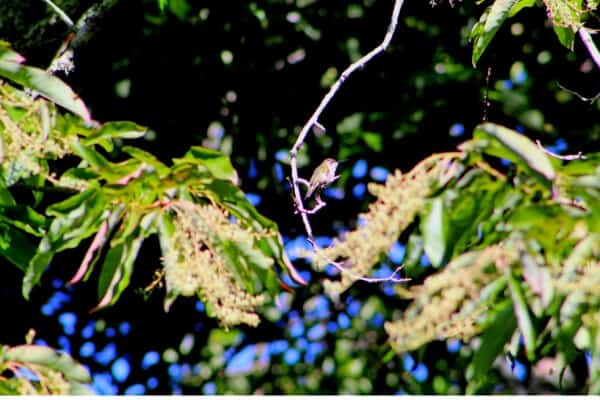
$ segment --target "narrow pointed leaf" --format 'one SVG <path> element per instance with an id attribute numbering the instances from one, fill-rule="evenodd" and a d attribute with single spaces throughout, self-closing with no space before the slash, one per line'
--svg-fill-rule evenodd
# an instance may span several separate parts
<path id="1" fill-rule="evenodd" d="M 498 30 L 509 16 L 511 9 L 523 0 L 496 0 L 484 13 L 479 21 L 474 25 L 472 33 L 472 39 L 474 40 L 472 60 L 473 65 L 475 66 L 483 53 L 495 35 Z"/>
<path id="2" fill-rule="evenodd" d="M 25 87 L 36 91 L 49 100 L 61 106 L 84 119 L 86 122 L 91 120 L 90 113 L 83 102 L 76 93 L 74 93 L 70 87 L 61 80 L 44 70 L 37 68 L 24 66 L 18 63 L 11 61 L 6 61 L 6 58 L 15 60 L 14 55 L 4 53 L 5 55 L 0 54 L 0 75 L 17 83 Z"/>
<path id="3" fill-rule="evenodd" d="M 109 122 L 102 125 L 102 127 L 88 136 L 81 140 L 82 144 L 89 146 L 96 144 L 108 139 L 111 140 L 119 138 L 120 139 L 133 139 L 142 137 L 147 133 L 147 128 L 128 121 L 119 121 L 115 122 Z"/>
<path id="4" fill-rule="evenodd" d="M 449 217 L 444 209 L 443 198 L 435 198 L 430 203 L 427 211 L 421 221 L 421 225 L 420 229 L 423 237 L 424 249 L 433 266 L 438 267 L 442 265 L 446 257 L 448 247 Z"/>
<path id="5" fill-rule="evenodd" d="M 502 149 L 494 148 L 492 143 L 486 150 L 491 154 L 502 157 L 503 156 L 528 168 L 537 173 L 547 180 L 552 181 L 556 175 L 554 168 L 548 157 L 538 146 L 525 136 L 517 132 L 502 126 L 491 123 L 484 123 L 477 127 L 475 133 L 476 138 L 492 137 L 497 140 L 506 151 L 502 154 Z"/>
<path id="6" fill-rule="evenodd" d="M 62 373 L 67 379 L 85 383 L 91 382 L 90 376 L 86 369 L 67 354 L 58 351 L 46 346 L 34 345 L 20 345 L 9 349 L 4 354 L 4 358 L 9 361 L 36 364 L 48 367 Z"/>
<path id="7" fill-rule="evenodd" d="M 494 361 L 502 351 L 505 345 L 510 339 L 516 328 L 516 321 L 511 303 L 507 302 L 502 306 L 493 319 L 491 323 L 486 329 L 482 336 L 481 344 L 475 354 L 473 358 L 472 364 L 474 368 L 474 378 L 480 380 L 485 378 Z"/>
<path id="8" fill-rule="evenodd" d="M 535 359 L 535 349 L 536 333 L 534 327 L 524 294 L 521 286 L 509 272 L 508 279 L 508 284 L 513 302 L 514 311 L 518 324 L 519 330 L 523 336 L 527 356 L 530 361 Z"/>

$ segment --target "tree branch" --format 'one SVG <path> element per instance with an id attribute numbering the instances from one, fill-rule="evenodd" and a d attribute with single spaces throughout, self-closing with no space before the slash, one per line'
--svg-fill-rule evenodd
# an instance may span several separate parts
<path id="1" fill-rule="evenodd" d="M 600 53 L 598 49 L 592 39 L 590 34 L 588 30 L 582 27 L 577 31 L 583 43 L 587 49 L 590 55 L 599 69 L 600 67 Z"/>
<path id="2" fill-rule="evenodd" d="M 581 159 L 586 159 L 586 157 L 581 151 L 576 154 L 566 155 L 560 155 L 553 152 L 552 152 L 544 147 L 539 140 L 536 140 L 536 143 L 539 149 L 540 149 L 545 153 L 555 158 L 568 161 L 572 160 Z"/>
<path id="3" fill-rule="evenodd" d="M 83 44 L 87 42 L 97 29 L 100 21 L 107 11 L 115 5 L 118 0 L 100 0 L 98 3 L 94 4 L 86 10 L 75 24 L 63 13 L 71 23 L 70 27 L 76 32 L 71 33 L 67 39 L 60 48 L 51 62 L 48 71 L 53 72 L 62 71 L 66 74 L 70 73 L 75 67 L 73 61 L 75 50 Z M 60 15 L 61 10 L 54 6 L 54 10 Z M 54 5 L 49 0 L 43 0 L 52 6 Z M 68 25 L 69 23 L 63 18 Z"/>
<path id="4" fill-rule="evenodd" d="M 50 0 L 43 0 L 44 2 L 50 6 L 53 10 L 69 27 L 73 29 L 75 24 L 67 14 Z"/>
<path id="5" fill-rule="evenodd" d="M 290 159 L 291 168 L 293 197 L 295 210 L 300 213 L 307 235 L 314 247 L 316 245 L 313 239 L 312 229 L 308 217 L 309 212 L 304 207 L 298 183 L 299 179 L 297 164 L 297 155 L 300 148 L 304 142 L 309 131 L 315 126 L 323 130 L 323 126 L 318 121 L 321 115 L 325 109 L 339 90 L 346 79 L 357 70 L 361 69 L 375 57 L 386 50 L 390 43 L 396 29 L 399 16 L 404 0 L 395 0 L 391 17 L 391 21 L 383 40 L 379 45 L 355 62 L 351 64 L 346 68 L 321 101 L 319 105 L 301 130 L 295 143 L 290 151 L 291 161 Z"/>

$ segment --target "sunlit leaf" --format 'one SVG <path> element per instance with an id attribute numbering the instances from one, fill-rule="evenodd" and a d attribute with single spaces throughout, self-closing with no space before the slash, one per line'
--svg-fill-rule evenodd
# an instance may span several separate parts
<path id="1" fill-rule="evenodd" d="M 95 131 L 81 140 L 82 144 L 89 146 L 100 143 L 107 140 L 122 139 L 133 139 L 142 137 L 147 133 L 147 128 L 141 126 L 129 121 L 120 121 L 118 122 L 110 122 L 103 124 L 101 128 Z"/>
<path id="2" fill-rule="evenodd" d="M 474 378 L 478 380 L 484 380 L 494 361 L 503 350 L 505 345 L 510 339 L 516 327 L 516 321 L 511 302 L 505 302 L 497 312 L 481 337 L 481 343 L 474 355 L 472 363 L 474 370 Z"/>
<path id="3" fill-rule="evenodd" d="M 67 379 L 87 383 L 91 381 L 89 374 L 86 369 L 67 354 L 59 352 L 47 346 L 31 345 L 23 345 L 10 348 L 3 353 L 3 358 L 9 361 L 42 365 L 53 369 L 63 374 Z"/>
<path id="4" fill-rule="evenodd" d="M 483 53 L 499 29 L 508 17 L 512 16 L 522 8 L 530 5 L 532 1 L 526 0 L 496 0 L 482 15 L 479 21 L 473 27 L 470 38 L 474 41 L 472 60 L 473 65 L 475 66 Z M 515 12 L 510 11 L 515 10 Z"/>
<path id="5" fill-rule="evenodd" d="M 98 304 L 94 309 L 95 310 L 114 304 L 118 299 L 122 293 L 129 285 L 135 261 L 144 239 L 154 232 L 154 223 L 158 214 L 155 212 L 146 215 L 140 222 L 140 233 L 135 237 L 128 237 L 128 239 L 112 248 L 108 252 L 102 267 L 101 272 L 98 289 L 100 300 Z"/>
<path id="6" fill-rule="evenodd" d="M 32 67 L 24 66 L 19 63 L 24 60 L 11 50 L 6 48 L 0 47 L 0 75 L 17 83 L 23 86 L 34 90 L 51 101 L 78 115 L 87 121 L 91 120 L 90 113 L 81 99 L 63 81 L 44 70 Z"/>
<path id="7" fill-rule="evenodd" d="M 22 270 L 26 271 L 31 260 L 36 251 L 36 247 L 30 240 L 30 239 L 17 229 L 9 225 L 0 225 L 0 255 Z"/>
<path id="8" fill-rule="evenodd" d="M 153 155 L 140 149 L 130 146 L 124 146 L 121 150 L 130 155 L 137 160 L 145 163 L 155 168 L 160 175 L 162 176 L 167 174 L 169 170 L 167 166 L 161 162 Z"/>
<path id="9" fill-rule="evenodd" d="M 176 165 L 187 162 L 205 167 L 215 178 L 230 181 L 235 184 L 238 180 L 238 176 L 229 159 L 226 155 L 214 150 L 197 146 L 193 146 L 182 158 L 174 159 L 173 161 Z"/>
<path id="10" fill-rule="evenodd" d="M 478 126 L 475 133 L 475 138 L 494 137 L 508 152 L 502 150 L 490 143 L 486 149 L 490 154 L 506 158 L 514 162 L 518 162 L 536 172 L 543 177 L 550 181 L 554 179 L 556 175 L 554 168 L 547 155 L 529 139 L 525 136 L 502 126 L 490 123 L 485 123 Z"/>
<path id="11" fill-rule="evenodd" d="M 433 266 L 437 267 L 441 266 L 445 259 L 447 253 L 448 245 L 449 218 L 444 208 L 443 199 L 438 197 L 432 200 L 429 204 L 426 212 L 421 221 L 421 231 L 423 239 L 425 253 L 426 253 Z"/>
<path id="12" fill-rule="evenodd" d="M 522 287 L 510 273 L 508 279 L 508 284 L 513 302 L 514 311 L 519 329 L 524 339 L 526 353 L 529 360 L 533 360 L 535 357 L 535 348 L 536 334 L 527 303 Z"/>

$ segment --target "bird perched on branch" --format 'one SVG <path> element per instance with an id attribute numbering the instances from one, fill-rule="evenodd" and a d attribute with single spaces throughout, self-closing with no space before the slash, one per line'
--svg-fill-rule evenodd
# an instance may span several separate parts
<path id="1" fill-rule="evenodd" d="M 326 158 L 314 171 L 311 177 L 309 184 L 308 190 L 305 196 L 305 199 L 308 199 L 315 191 L 320 190 L 327 186 L 333 182 L 339 177 L 335 173 L 339 162 L 332 158 Z"/>

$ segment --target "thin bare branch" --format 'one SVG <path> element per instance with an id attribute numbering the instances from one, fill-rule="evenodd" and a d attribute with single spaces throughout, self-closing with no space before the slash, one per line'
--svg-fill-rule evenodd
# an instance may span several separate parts
<path id="1" fill-rule="evenodd" d="M 320 116 L 339 90 L 346 79 L 357 70 L 362 68 L 374 58 L 386 50 L 390 43 L 396 29 L 400 13 L 404 0 L 395 0 L 391 17 L 391 21 L 383 40 L 379 45 L 355 62 L 351 64 L 345 69 L 337 80 L 331 87 L 309 119 L 303 127 L 300 132 L 295 143 L 290 151 L 293 198 L 295 203 L 294 208 L 300 213 L 307 235 L 314 247 L 316 244 L 312 240 L 313 236 L 312 229 L 308 217 L 308 212 L 304 207 L 298 183 L 299 179 L 297 163 L 297 155 L 300 148 L 305 141 L 306 137 L 313 127 L 324 130 L 323 126 L 319 121 Z"/>
<path id="2" fill-rule="evenodd" d="M 53 10 L 69 27 L 70 28 L 74 28 L 75 24 L 67 14 L 50 0 L 43 0 L 44 2 L 50 6 Z"/>
<path id="3" fill-rule="evenodd" d="M 73 61 L 75 50 L 90 39 L 98 28 L 99 24 L 106 12 L 114 6 L 118 0 L 100 0 L 87 9 L 74 25 L 72 21 L 70 26 L 74 31 L 68 37 L 59 49 L 48 67 L 48 71 L 53 72 L 62 71 L 66 74 L 70 73 L 75 67 Z M 50 4 L 49 0 L 43 0 L 45 1 Z"/>
<path id="4" fill-rule="evenodd" d="M 340 271 L 340 273 L 348 275 L 354 279 L 360 281 L 371 283 L 392 282 L 398 283 L 403 282 L 410 281 L 410 278 L 397 278 L 395 277 L 398 273 L 404 266 L 399 266 L 388 277 L 380 278 L 372 278 L 364 277 L 354 273 L 349 269 L 345 268 L 338 263 L 333 262 L 335 263 L 331 263 L 334 267 Z"/>
<path id="5" fill-rule="evenodd" d="M 334 266 L 341 274 L 345 274 L 349 276 L 358 281 L 362 281 L 370 283 L 393 282 L 397 283 L 404 282 L 411 280 L 410 278 L 396 278 L 396 276 L 403 267 L 402 265 L 398 266 L 389 276 L 382 278 L 373 278 L 365 277 L 355 273 L 350 269 L 343 266 L 343 262 L 337 262 L 325 257 L 326 261 L 330 264 Z M 314 248 L 318 247 L 315 241 L 311 239 L 308 240 Z M 324 257 L 322 254 L 320 257 Z"/>
<path id="6" fill-rule="evenodd" d="M 551 156 L 558 159 L 570 161 L 571 160 L 582 159 L 586 159 L 586 158 L 581 151 L 576 154 L 570 155 L 559 155 L 550 151 L 543 147 L 543 146 L 539 140 L 535 140 L 537 145 L 542 151 Z"/>
<path id="7" fill-rule="evenodd" d="M 588 30 L 582 27 L 577 31 L 583 43 L 587 49 L 590 55 L 598 68 L 600 68 L 600 53 L 598 49 L 592 39 L 590 34 Z"/>
<path id="8" fill-rule="evenodd" d="M 581 100 L 585 102 L 590 102 L 588 103 L 592 104 L 597 100 L 600 98 L 600 93 L 598 93 L 594 96 L 590 98 L 586 97 L 575 91 L 567 88 L 557 82 L 557 85 L 563 90 L 576 96 Z"/>

